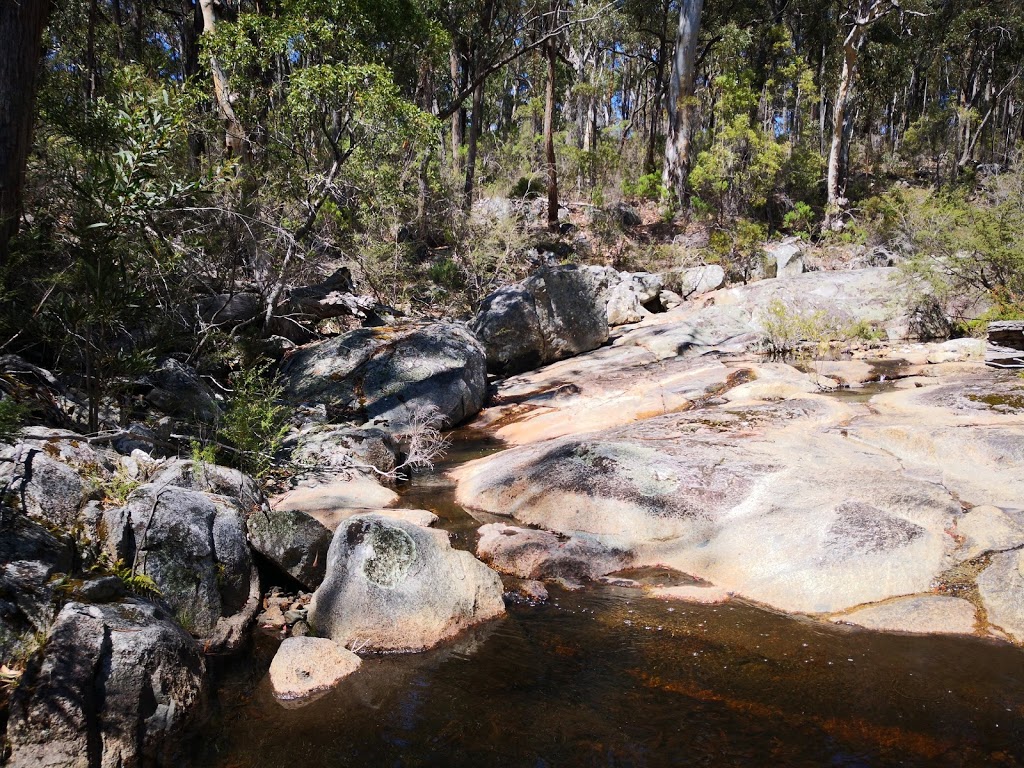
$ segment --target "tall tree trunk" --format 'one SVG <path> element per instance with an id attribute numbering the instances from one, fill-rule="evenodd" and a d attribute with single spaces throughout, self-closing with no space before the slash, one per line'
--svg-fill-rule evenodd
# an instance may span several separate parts
<path id="1" fill-rule="evenodd" d="M 475 181 L 475 169 L 478 147 L 478 143 L 482 133 L 484 90 L 484 83 L 482 82 L 473 90 L 472 103 L 472 119 L 470 124 L 467 145 L 463 206 L 467 212 L 472 205 Z"/>
<path id="2" fill-rule="evenodd" d="M 651 109 L 644 163 L 644 174 L 650 174 L 656 170 L 656 148 L 659 129 L 661 121 L 661 111 L 662 95 L 664 91 L 665 65 L 667 54 L 667 40 L 665 36 L 660 40 L 658 60 L 656 66 L 651 103 Z"/>
<path id="3" fill-rule="evenodd" d="M 41 57 L 41 40 L 49 9 L 49 0 L 3 0 L 0 4 L 0 266 L 6 265 L 10 238 L 16 234 L 20 218 L 25 167 L 32 139 L 36 83 Z"/>
<path id="4" fill-rule="evenodd" d="M 247 154 L 247 143 L 244 129 L 233 109 L 234 96 L 231 90 L 229 80 L 215 56 L 211 54 L 209 62 L 214 86 L 214 92 L 219 112 L 225 127 L 225 147 L 229 156 L 244 159 Z M 214 35 L 218 20 L 213 0 L 199 0 L 201 6 L 205 35 Z"/>
<path id="5" fill-rule="evenodd" d="M 547 80 L 545 100 L 544 129 L 544 137 L 547 178 L 547 195 L 548 199 L 547 216 L 548 228 L 552 231 L 558 231 L 558 182 L 554 138 L 555 100 L 555 85 L 557 54 L 557 43 L 553 36 L 545 44 L 545 55 L 547 66 Z M 549 17 L 548 30 L 557 28 L 558 0 L 551 0 L 549 6 Z"/>
<path id="6" fill-rule="evenodd" d="M 676 47 L 669 91 L 669 130 L 666 143 L 663 183 L 681 205 L 685 202 L 687 181 L 690 164 L 690 140 L 695 112 L 696 58 L 696 49 L 704 0 L 683 0 L 676 38 Z"/>
<path id="7" fill-rule="evenodd" d="M 466 123 L 466 110 L 460 106 L 451 116 L 452 169 L 457 176 L 460 171 L 460 150 L 464 142 L 464 130 Z M 458 93 L 466 84 L 465 71 L 461 64 L 462 58 L 454 42 L 450 50 L 450 72 L 453 90 Z"/>
<path id="8" fill-rule="evenodd" d="M 827 191 L 826 218 L 830 222 L 840 209 L 840 200 L 843 190 L 841 186 L 844 135 L 853 82 L 856 73 L 859 51 L 864 39 L 864 28 L 858 24 L 851 29 L 844 41 L 843 48 L 843 62 L 833 108 L 832 131 L 827 174 Z"/>

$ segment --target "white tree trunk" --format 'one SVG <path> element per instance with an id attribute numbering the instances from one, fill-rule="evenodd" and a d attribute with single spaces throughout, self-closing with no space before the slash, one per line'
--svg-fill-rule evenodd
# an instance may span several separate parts
<path id="1" fill-rule="evenodd" d="M 669 90 L 669 130 L 666 142 L 663 184 L 681 205 L 685 200 L 687 181 L 690 164 L 691 134 L 695 114 L 696 58 L 697 40 L 700 29 L 703 0 L 683 0 L 676 38 L 676 46 Z"/>

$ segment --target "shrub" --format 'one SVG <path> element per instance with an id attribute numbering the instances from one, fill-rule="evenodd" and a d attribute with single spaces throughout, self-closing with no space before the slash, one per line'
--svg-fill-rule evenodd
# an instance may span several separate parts
<path id="1" fill-rule="evenodd" d="M 242 369 L 229 377 L 234 391 L 218 435 L 232 447 L 232 464 L 259 479 L 264 478 L 273 466 L 287 428 L 287 408 L 278 401 L 285 389 L 277 377 L 267 378 L 267 364 Z"/>
<path id="2" fill-rule="evenodd" d="M 0 401 L 0 443 L 13 442 L 20 431 L 28 410 L 23 406 L 10 398 L 2 397 Z"/>

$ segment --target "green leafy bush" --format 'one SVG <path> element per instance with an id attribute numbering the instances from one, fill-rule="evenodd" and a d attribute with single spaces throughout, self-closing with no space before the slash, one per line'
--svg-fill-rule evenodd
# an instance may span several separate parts
<path id="1" fill-rule="evenodd" d="M 234 390 L 218 434 L 233 448 L 231 455 L 232 463 L 257 478 L 264 478 L 275 464 L 275 459 L 287 430 L 287 408 L 278 401 L 285 390 L 278 377 L 266 377 L 268 364 L 244 368 L 230 377 Z"/>

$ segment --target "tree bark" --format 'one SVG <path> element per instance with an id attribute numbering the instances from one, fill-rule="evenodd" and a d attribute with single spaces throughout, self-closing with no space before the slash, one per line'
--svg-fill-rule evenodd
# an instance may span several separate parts
<path id="1" fill-rule="evenodd" d="M 685 202 L 687 182 L 690 165 L 692 123 L 696 112 L 695 100 L 697 39 L 699 34 L 703 0 L 683 0 L 676 38 L 676 47 L 669 89 L 669 131 L 666 142 L 663 184 L 681 205 Z"/>
<path id="2" fill-rule="evenodd" d="M 20 220 L 25 167 L 31 145 L 37 77 L 41 58 L 41 41 L 49 10 L 49 0 L 4 0 L 0 5 L 0 266 L 7 264 L 9 241 L 17 232 Z"/>
<path id="3" fill-rule="evenodd" d="M 245 132 L 233 109 L 234 96 L 231 90 L 229 80 L 215 56 L 211 54 L 209 62 L 214 86 L 214 92 L 221 118 L 225 126 L 225 147 L 229 156 L 244 159 L 247 154 L 247 144 Z M 213 0 L 200 0 L 205 35 L 214 35 L 218 20 Z"/>
<path id="4" fill-rule="evenodd" d="M 832 130 L 827 175 L 827 192 L 826 215 L 830 218 L 836 214 L 840 207 L 840 200 L 843 190 L 840 183 L 842 174 L 843 143 L 848 109 L 853 81 L 855 76 L 859 51 L 864 39 L 864 31 L 861 25 L 855 25 L 844 40 L 843 49 L 844 57 L 833 108 Z"/>
<path id="5" fill-rule="evenodd" d="M 552 231 L 558 231 L 558 217 L 559 201 L 557 169 L 554 140 L 555 100 L 555 85 L 557 54 L 556 38 L 550 36 L 545 45 L 545 55 L 547 66 L 547 80 L 545 100 L 544 133 L 548 204 L 547 209 L 547 227 Z M 557 26 L 558 0 L 551 0 L 549 4 L 549 29 L 553 29 Z"/>

